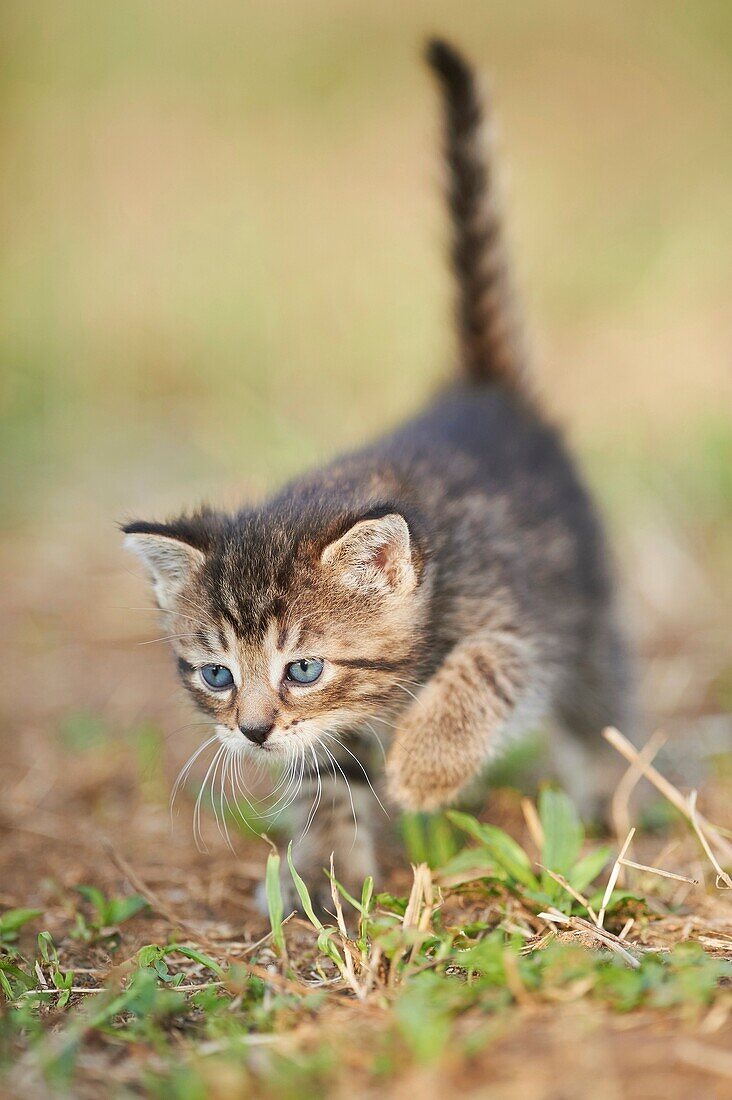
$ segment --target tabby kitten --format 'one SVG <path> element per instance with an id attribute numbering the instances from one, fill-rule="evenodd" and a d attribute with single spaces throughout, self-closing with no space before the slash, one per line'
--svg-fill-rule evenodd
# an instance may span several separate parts
<path id="1" fill-rule="evenodd" d="M 606 723 L 629 729 L 631 704 L 626 648 L 615 617 L 611 574 L 599 519 L 557 431 L 541 414 L 526 377 L 526 358 L 515 314 L 489 160 L 482 146 L 483 107 L 473 70 L 455 49 L 438 39 L 430 43 L 426 57 L 442 91 L 459 342 L 458 375 L 422 413 L 390 435 L 292 483 L 263 506 L 232 514 L 206 509 L 164 523 L 137 521 L 125 524 L 126 543 L 145 563 L 170 634 L 183 682 L 200 708 L 212 718 L 228 766 L 246 757 L 289 764 L 296 797 L 295 859 L 310 884 L 324 883 L 322 868 L 335 848 L 340 873 L 350 886 L 377 869 L 371 824 L 375 800 L 368 786 L 377 731 L 392 740 L 386 765 L 387 793 L 401 808 L 429 811 L 452 802 L 510 737 L 541 724 L 552 724 L 559 755 L 569 764 L 563 777 L 587 814 L 600 808 L 617 768 L 599 733 Z M 352 813 L 359 819 L 358 839 L 353 841 Z"/>

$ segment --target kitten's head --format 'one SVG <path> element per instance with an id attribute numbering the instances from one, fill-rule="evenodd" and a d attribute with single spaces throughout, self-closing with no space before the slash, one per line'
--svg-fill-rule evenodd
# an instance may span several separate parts
<path id="1" fill-rule="evenodd" d="M 293 745 L 312 746 L 321 734 L 354 728 L 409 701 L 398 681 L 412 679 L 425 647 L 428 583 L 425 551 L 402 513 L 384 505 L 338 516 L 303 517 L 272 508 L 228 517 L 206 511 L 165 524 L 136 522 L 125 525 L 126 545 L 144 561 L 165 621 L 183 682 L 201 709 L 213 717 L 221 741 L 283 757 Z"/>

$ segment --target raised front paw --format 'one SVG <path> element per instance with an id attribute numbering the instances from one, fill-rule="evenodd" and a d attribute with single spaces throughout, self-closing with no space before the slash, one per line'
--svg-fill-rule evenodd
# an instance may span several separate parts
<path id="1" fill-rule="evenodd" d="M 441 751 L 435 732 L 424 726 L 418 730 L 407 728 L 399 731 L 387 759 L 386 772 L 389 795 L 403 809 L 416 812 L 434 811 L 448 805 L 455 800 L 469 778 L 458 753 Z"/>
<path id="2" fill-rule="evenodd" d="M 387 763 L 387 775 L 390 794 L 405 809 L 424 811 L 437 809 L 454 801 L 462 790 L 480 773 L 496 744 L 500 730 L 513 704 L 515 675 L 506 654 L 494 646 L 478 640 L 456 647 L 401 719 Z"/>

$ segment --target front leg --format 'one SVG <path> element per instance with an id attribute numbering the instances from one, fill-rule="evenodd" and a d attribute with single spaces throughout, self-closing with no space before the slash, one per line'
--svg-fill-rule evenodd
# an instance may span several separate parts
<path id="1" fill-rule="evenodd" d="M 527 681 L 525 662 L 516 647 L 492 637 L 475 636 L 456 646 L 402 717 L 387 762 L 387 775 L 390 794 L 404 809 L 416 811 L 433 810 L 450 803 L 479 772 L 495 750 L 503 728 L 512 714 Z"/>

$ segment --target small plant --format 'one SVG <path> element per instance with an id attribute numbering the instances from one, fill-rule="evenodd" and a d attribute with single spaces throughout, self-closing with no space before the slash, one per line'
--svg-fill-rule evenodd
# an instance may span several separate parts
<path id="1" fill-rule="evenodd" d="M 78 893 L 92 905 L 92 917 L 88 919 L 78 911 L 76 915 L 76 925 L 72 935 L 76 938 L 88 941 L 97 938 L 118 938 L 118 926 L 148 907 L 148 902 L 139 895 L 131 895 L 107 898 L 98 887 L 87 885 L 77 886 Z"/>
<path id="2" fill-rule="evenodd" d="M 561 903 L 566 912 L 588 915 L 588 907 L 579 898 L 598 878 L 611 857 L 607 846 L 599 846 L 582 855 L 585 832 L 573 803 L 564 792 L 547 787 L 539 794 L 538 819 L 541 835 L 541 852 L 538 865 L 514 839 L 497 826 L 477 821 L 472 815 L 450 810 L 447 816 L 454 825 L 478 842 L 478 846 L 463 850 L 441 869 L 441 880 L 452 886 L 482 878 L 494 881 L 520 897 L 533 908 Z M 614 890 L 606 903 L 606 911 L 610 912 L 623 901 L 635 896 L 625 891 Z M 586 901 L 599 908 L 603 895 L 599 891 Z"/>
<path id="3" fill-rule="evenodd" d="M 42 914 L 42 910 L 29 908 L 17 908 L 5 911 L 0 917 L 0 989 L 8 1001 L 13 1001 L 21 994 L 33 989 L 36 984 L 36 977 L 31 974 L 25 961 L 15 945 L 24 926 L 36 919 Z"/>
<path id="4" fill-rule="evenodd" d="M 287 865 L 292 876 L 296 891 L 308 920 L 314 927 L 318 935 L 318 951 L 335 964 L 342 979 L 348 981 L 352 974 L 352 967 L 340 951 L 338 945 L 338 939 L 342 936 L 348 937 L 341 917 L 342 930 L 334 925 L 325 925 L 317 914 L 305 882 L 295 869 L 293 862 L 293 847 L 291 841 L 287 848 Z M 339 905 L 336 910 L 340 913 Z"/>
<path id="5" fill-rule="evenodd" d="M 56 1002 L 57 1007 L 62 1008 L 68 1004 L 70 998 L 74 975 L 72 969 L 64 973 L 59 965 L 59 958 L 57 949 L 51 936 L 48 931 L 42 931 L 38 936 L 38 948 L 41 960 L 49 970 L 53 986 L 59 993 Z M 43 974 L 41 968 L 40 961 L 36 962 L 36 971 L 41 978 Z"/>
<path id="6" fill-rule="evenodd" d="M 168 983 L 174 986 L 180 984 L 184 977 L 182 973 L 171 975 L 166 960 L 172 955 L 176 954 L 192 960 L 211 971 L 219 980 L 225 976 L 225 971 L 217 961 L 197 948 L 188 945 L 173 943 L 165 947 L 155 944 L 146 945 L 137 952 L 137 963 L 139 968 L 151 968 L 163 982 Z"/>

